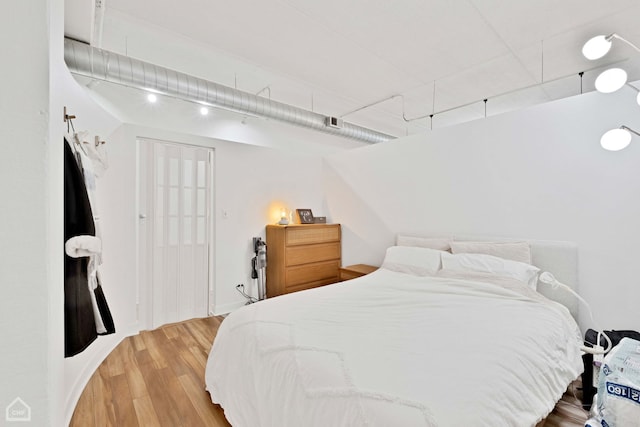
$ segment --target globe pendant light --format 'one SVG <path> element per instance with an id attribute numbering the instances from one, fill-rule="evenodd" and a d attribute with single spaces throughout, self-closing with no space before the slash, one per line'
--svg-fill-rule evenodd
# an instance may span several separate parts
<path id="1" fill-rule="evenodd" d="M 595 86 L 598 91 L 602 93 L 611 93 L 616 91 L 626 84 L 627 78 L 627 73 L 623 69 L 617 68 L 613 68 L 607 70 L 603 72 L 597 77 L 595 82 Z"/>
<path id="2" fill-rule="evenodd" d="M 609 51 L 612 45 L 611 40 L 612 36 L 599 35 L 592 38 L 584 44 L 582 52 L 585 57 L 590 60 L 595 60 L 601 58 L 606 55 Z"/>
<path id="3" fill-rule="evenodd" d="M 630 132 L 623 128 L 608 130 L 602 137 L 600 142 L 602 147 L 603 148 L 609 151 L 618 151 L 623 149 L 627 147 L 631 141 L 632 137 Z"/>

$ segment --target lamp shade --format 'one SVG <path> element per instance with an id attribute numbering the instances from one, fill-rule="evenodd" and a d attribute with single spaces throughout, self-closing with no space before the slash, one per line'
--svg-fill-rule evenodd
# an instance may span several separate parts
<path id="1" fill-rule="evenodd" d="M 597 77 L 595 82 L 595 86 L 598 91 L 602 93 L 611 93 L 616 91 L 626 84 L 627 78 L 627 72 L 619 68 L 612 68 L 603 72 Z"/>
<path id="2" fill-rule="evenodd" d="M 631 133 L 624 129 L 619 128 L 607 131 L 602 137 L 600 142 L 602 147 L 607 150 L 612 151 L 618 151 L 623 149 L 627 147 L 631 141 L 632 137 Z"/>
<path id="3" fill-rule="evenodd" d="M 604 35 L 599 35 L 592 38 L 585 43 L 583 47 L 582 52 L 585 57 L 590 60 L 595 60 L 601 58 L 607 54 L 611 47 L 611 41 L 606 39 L 608 38 Z"/>

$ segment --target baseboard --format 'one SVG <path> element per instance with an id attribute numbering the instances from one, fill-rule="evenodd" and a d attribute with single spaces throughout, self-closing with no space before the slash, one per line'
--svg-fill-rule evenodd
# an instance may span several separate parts
<path id="1" fill-rule="evenodd" d="M 246 304 L 243 300 L 238 302 L 231 303 L 220 305 L 214 305 L 213 312 L 214 315 L 224 315 L 236 310 L 242 307 Z"/>
<path id="2" fill-rule="evenodd" d="M 94 373 L 109 354 L 127 337 L 138 333 L 138 323 L 127 328 L 123 328 L 122 332 L 111 335 L 100 336 L 84 351 L 91 351 L 91 352 L 81 369 L 73 381 L 73 384 L 69 387 L 65 386 L 66 397 L 64 411 L 65 421 L 65 425 L 69 425 L 78 401 L 86 386 Z M 71 364 L 73 358 L 67 359 Z M 83 353 L 74 357 L 82 357 Z M 67 369 L 67 364 L 64 368 Z"/>

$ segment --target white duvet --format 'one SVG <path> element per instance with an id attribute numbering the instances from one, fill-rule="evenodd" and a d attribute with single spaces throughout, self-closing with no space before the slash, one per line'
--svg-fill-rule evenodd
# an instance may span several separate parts
<path id="1" fill-rule="evenodd" d="M 221 404 L 229 421 L 234 427 L 443 426 L 533 426 L 550 412 L 567 387 L 582 371 L 580 331 L 566 309 L 518 283 L 478 275 L 462 277 L 441 272 L 437 277 L 419 277 L 380 269 L 374 273 L 354 280 L 270 299 L 239 309 L 222 322 L 207 362 L 206 385 L 213 402 Z"/>

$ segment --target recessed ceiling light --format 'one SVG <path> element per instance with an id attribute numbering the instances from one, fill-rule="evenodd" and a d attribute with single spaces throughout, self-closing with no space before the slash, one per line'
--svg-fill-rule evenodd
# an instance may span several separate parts
<path id="1" fill-rule="evenodd" d="M 157 95 L 156 95 L 152 93 L 147 95 L 147 100 L 151 103 L 155 103 L 157 100 Z"/>
<path id="2" fill-rule="evenodd" d="M 208 108 L 203 106 L 203 107 L 200 108 L 200 114 L 204 116 L 208 115 L 209 111 L 209 109 Z"/>

